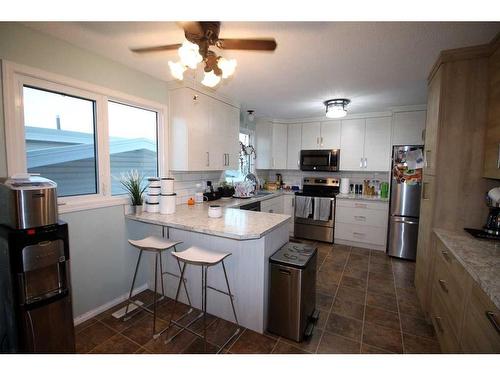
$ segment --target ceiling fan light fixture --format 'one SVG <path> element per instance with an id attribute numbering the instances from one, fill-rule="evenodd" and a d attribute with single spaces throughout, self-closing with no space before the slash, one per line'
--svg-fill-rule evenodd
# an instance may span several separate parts
<path id="1" fill-rule="evenodd" d="M 220 57 L 217 62 L 218 67 L 222 70 L 222 78 L 227 78 L 233 74 L 234 74 L 237 65 L 237 61 L 234 59 L 230 59 L 230 60 L 223 58 L 225 57 Z"/>
<path id="2" fill-rule="evenodd" d="M 325 105 L 326 109 L 326 117 L 331 118 L 341 118 L 346 116 L 347 114 L 347 110 L 346 108 L 350 101 L 351 100 L 342 98 L 343 99 L 332 99 L 328 100 L 323 103 Z"/>
<path id="3" fill-rule="evenodd" d="M 197 64 L 201 62 L 203 59 L 199 52 L 199 45 L 195 44 L 188 41 L 184 41 L 178 51 L 181 63 L 192 69 L 196 69 Z"/>
<path id="4" fill-rule="evenodd" d="M 179 80 L 183 80 L 183 75 L 186 70 L 186 66 L 180 62 L 175 62 L 169 61 L 168 63 L 170 70 L 171 73 L 173 77 Z"/>
<path id="5" fill-rule="evenodd" d="M 201 83 L 206 86 L 209 87 L 214 87 L 221 81 L 221 77 L 216 75 L 212 69 L 210 72 L 206 72 L 204 73 L 204 77 Z"/>

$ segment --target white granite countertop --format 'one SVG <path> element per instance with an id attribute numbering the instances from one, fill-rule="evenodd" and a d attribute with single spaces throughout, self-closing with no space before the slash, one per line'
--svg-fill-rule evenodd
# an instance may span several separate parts
<path id="1" fill-rule="evenodd" d="M 369 201 L 384 202 L 389 202 L 389 198 L 382 198 L 379 196 L 372 196 L 360 194 L 337 194 L 335 199 L 342 199 L 363 200 Z"/>
<path id="2" fill-rule="evenodd" d="M 470 275 L 479 285 L 482 289 L 492 300 L 496 307 L 500 309 L 500 242 L 476 239 L 464 231 L 458 232 L 440 229 L 434 229 L 434 232 Z"/>
<path id="3" fill-rule="evenodd" d="M 275 228 L 286 223 L 290 219 L 289 215 L 276 214 L 243 210 L 238 209 L 239 206 L 254 202 L 273 198 L 282 195 L 284 192 L 273 192 L 272 194 L 248 199 L 238 199 L 234 198 L 226 200 L 221 199 L 191 206 L 185 204 L 177 205 L 175 214 L 164 215 L 159 213 L 150 213 L 144 212 L 138 215 L 132 214 L 127 214 L 126 217 L 131 220 L 201 233 L 210 234 L 216 236 L 240 240 L 247 240 L 260 238 Z M 208 207 L 212 204 L 216 204 L 222 206 L 222 218 L 208 218 Z"/>

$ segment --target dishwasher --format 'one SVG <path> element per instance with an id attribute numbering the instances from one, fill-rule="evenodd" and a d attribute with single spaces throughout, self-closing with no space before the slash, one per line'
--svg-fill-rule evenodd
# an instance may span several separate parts
<path id="1" fill-rule="evenodd" d="M 268 331 L 298 342 L 302 341 L 306 337 L 311 336 L 313 328 L 319 312 L 316 308 L 316 282 L 317 248 L 305 244 L 289 242 L 272 255 L 269 259 L 270 267 L 270 281 L 268 319 Z"/>

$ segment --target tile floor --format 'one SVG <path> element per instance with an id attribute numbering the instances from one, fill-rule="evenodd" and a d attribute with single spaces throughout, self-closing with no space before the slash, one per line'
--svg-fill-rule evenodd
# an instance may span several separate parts
<path id="1" fill-rule="evenodd" d="M 415 263 L 390 258 L 381 252 L 344 246 L 320 244 L 319 249 L 317 280 L 317 306 L 320 310 L 320 317 L 310 340 L 298 343 L 270 334 L 261 334 L 245 329 L 227 346 L 225 352 L 238 354 L 251 353 L 299 354 L 318 353 L 439 353 L 439 346 L 432 326 L 425 321 L 421 312 L 413 284 Z M 204 342 L 186 330 L 166 345 L 164 340 L 177 330 L 166 331 L 159 339 L 151 339 L 152 318 L 142 311 L 125 323 L 111 316 L 123 303 L 76 327 L 77 353 L 204 353 Z M 209 316 L 207 334 L 208 340 L 207 353 L 213 353 L 229 338 L 236 327 L 233 323 Z M 159 304 L 157 329 L 166 327 L 173 304 L 173 300 L 167 299 Z M 152 300 L 153 292 L 145 291 L 136 297 L 146 303 Z M 198 333 L 203 329 L 200 320 L 191 327 Z M 179 305 L 177 317 L 187 311 L 187 306 Z M 197 315 L 195 311 L 183 319 L 186 323 Z"/>

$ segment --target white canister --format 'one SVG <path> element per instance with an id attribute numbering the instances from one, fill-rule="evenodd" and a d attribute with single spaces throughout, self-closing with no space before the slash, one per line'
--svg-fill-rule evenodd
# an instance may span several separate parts
<path id="1" fill-rule="evenodd" d="M 150 186 L 149 185 L 147 194 L 150 195 L 159 195 L 161 193 L 161 189 L 160 187 Z"/>
<path id="2" fill-rule="evenodd" d="M 150 203 L 159 203 L 160 201 L 160 194 L 148 194 L 147 198 L 147 202 Z"/>
<path id="3" fill-rule="evenodd" d="M 208 211 L 208 216 L 211 218 L 220 218 L 222 215 L 222 209 L 220 205 L 210 205 Z"/>
<path id="4" fill-rule="evenodd" d="M 161 187 L 161 183 L 159 178 L 153 177 L 149 178 L 148 179 L 148 186 L 151 187 Z"/>
<path id="5" fill-rule="evenodd" d="M 171 214 L 175 213 L 176 209 L 176 194 L 174 193 L 172 194 L 167 194 L 163 195 L 163 193 L 160 197 L 160 213 L 163 214 Z"/>
<path id="6" fill-rule="evenodd" d="M 208 198 L 204 196 L 203 192 L 196 192 L 195 195 L 195 203 L 203 203 L 205 199 L 206 200 L 208 201 Z"/>
<path id="7" fill-rule="evenodd" d="M 161 182 L 160 180 L 161 186 L 161 193 L 162 195 L 166 195 L 173 194 L 174 192 L 174 178 L 161 178 Z"/>
<path id="8" fill-rule="evenodd" d="M 151 203 L 147 202 L 146 205 L 146 211 L 149 213 L 158 213 L 160 208 L 160 207 L 159 203 Z"/>
<path id="9" fill-rule="evenodd" d="M 349 184 L 350 182 L 349 178 L 341 178 L 340 185 L 340 193 L 343 194 L 348 194 L 349 192 Z"/>

